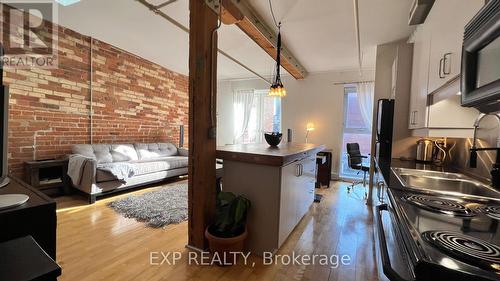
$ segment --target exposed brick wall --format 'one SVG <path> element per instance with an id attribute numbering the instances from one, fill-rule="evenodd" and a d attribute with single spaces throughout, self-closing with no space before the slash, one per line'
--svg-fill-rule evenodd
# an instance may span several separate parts
<path id="1" fill-rule="evenodd" d="M 20 177 L 23 173 L 23 162 L 27 160 L 55 158 L 69 153 L 73 144 L 90 143 L 90 38 L 66 28 L 59 27 L 58 53 L 59 57 L 59 69 L 4 69 L 4 81 L 10 91 L 9 150 L 9 172 Z M 124 143 L 170 141 L 178 144 L 179 125 L 183 124 L 187 127 L 185 140 L 187 144 L 188 105 L 188 78 L 104 42 L 93 39 L 93 46 L 93 143 Z"/>

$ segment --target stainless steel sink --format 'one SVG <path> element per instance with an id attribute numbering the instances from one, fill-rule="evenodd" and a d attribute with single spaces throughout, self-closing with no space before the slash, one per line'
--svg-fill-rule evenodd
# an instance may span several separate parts
<path id="1" fill-rule="evenodd" d="M 449 195 L 454 195 L 466 198 L 484 198 L 498 200 L 500 201 L 500 193 L 491 187 L 462 174 L 421 170 L 398 168 L 392 168 L 398 179 L 405 188 L 409 188 L 427 193 L 437 193 Z"/>

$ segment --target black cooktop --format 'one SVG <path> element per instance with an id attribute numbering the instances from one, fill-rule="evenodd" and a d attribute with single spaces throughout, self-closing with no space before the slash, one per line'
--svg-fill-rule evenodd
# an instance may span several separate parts
<path id="1" fill-rule="evenodd" d="M 418 194 L 408 194 L 401 198 L 409 203 L 428 210 L 434 212 L 440 213 L 452 216 L 466 217 L 470 217 L 475 216 L 475 213 L 469 208 L 460 202 L 455 200 L 450 200 L 435 196 L 424 195 Z"/>
<path id="2" fill-rule="evenodd" d="M 499 228 L 500 214 L 500 205 L 497 201 L 485 200 L 463 200 L 459 198 L 438 196 L 404 192 L 400 190 L 392 189 L 389 192 L 392 204 L 400 220 L 402 236 L 411 261 L 414 267 L 424 273 L 427 268 L 431 271 L 441 267 L 445 269 L 463 273 L 468 278 L 460 280 L 500 280 L 500 232 Z"/>

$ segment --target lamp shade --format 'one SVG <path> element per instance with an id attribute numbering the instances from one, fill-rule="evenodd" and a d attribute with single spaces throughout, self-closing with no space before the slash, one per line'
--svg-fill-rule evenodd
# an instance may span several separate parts
<path id="1" fill-rule="evenodd" d="M 312 122 L 308 123 L 307 122 L 306 129 L 308 131 L 313 131 L 315 130 L 315 126 L 314 123 L 310 123 Z"/>

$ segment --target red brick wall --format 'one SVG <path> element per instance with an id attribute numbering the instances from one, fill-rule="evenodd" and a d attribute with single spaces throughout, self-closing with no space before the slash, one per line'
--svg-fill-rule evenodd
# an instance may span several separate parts
<path id="1" fill-rule="evenodd" d="M 4 81 L 10 91 L 9 150 L 9 166 L 11 174 L 23 176 L 23 161 L 35 159 L 45 159 L 57 157 L 69 153 L 73 144 L 90 143 L 90 38 L 66 28 L 60 27 L 58 44 L 59 64 L 58 69 L 4 69 Z M 93 39 L 93 46 L 93 143 L 124 143 L 170 141 L 178 144 L 179 125 L 186 125 L 186 145 L 188 128 L 188 78 L 104 42 Z"/>

